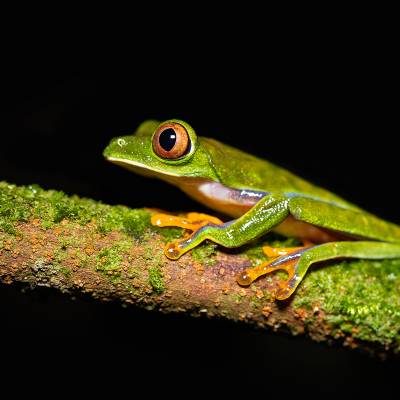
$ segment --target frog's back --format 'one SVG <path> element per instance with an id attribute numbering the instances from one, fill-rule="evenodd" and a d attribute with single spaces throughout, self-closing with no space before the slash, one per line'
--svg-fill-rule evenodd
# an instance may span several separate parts
<path id="1" fill-rule="evenodd" d="M 307 197 L 338 205 L 346 208 L 359 209 L 358 207 L 337 196 L 329 191 L 312 184 L 288 171 L 265 160 L 254 156 L 210 138 L 203 137 L 199 139 L 208 152 L 211 163 L 221 183 L 231 188 L 238 189 L 244 189 L 260 191 L 267 193 L 282 193 L 289 197 L 296 196 Z"/>

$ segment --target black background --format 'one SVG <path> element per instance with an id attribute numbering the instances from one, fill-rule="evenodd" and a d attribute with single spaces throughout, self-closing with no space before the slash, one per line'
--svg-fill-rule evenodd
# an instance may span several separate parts
<path id="1" fill-rule="evenodd" d="M 7 63 L 2 79 L 0 178 L 18 184 L 36 183 L 42 186 L 90 197 L 112 204 L 125 204 L 132 207 L 153 206 L 173 210 L 198 210 L 199 206 L 165 183 L 136 176 L 103 160 L 102 151 L 112 137 L 128 134 L 145 118 L 180 118 L 189 121 L 200 135 L 210 136 L 267 159 L 335 192 L 384 218 L 400 223 L 397 192 L 398 148 L 395 140 L 398 133 L 395 74 L 391 52 L 368 40 L 363 44 L 356 41 L 336 45 L 322 42 L 308 48 L 303 42 L 277 53 L 267 47 L 263 53 L 239 49 L 227 55 L 223 44 L 212 54 L 200 49 L 190 58 L 180 52 L 141 54 L 137 48 L 128 56 L 113 57 L 106 65 L 99 60 L 83 68 L 81 59 L 46 51 L 49 61 L 44 62 L 36 50 L 24 53 L 23 62 Z M 383 362 L 358 353 L 313 343 L 305 339 L 254 331 L 246 327 L 221 321 L 193 320 L 180 316 L 165 316 L 132 308 L 124 309 L 117 304 L 98 304 L 86 298 L 72 299 L 50 290 L 21 291 L 18 286 L 0 288 L 0 339 L 3 365 L 10 376 L 16 372 L 53 381 L 66 391 L 76 382 L 112 389 L 128 388 L 134 392 L 147 376 L 154 380 L 146 389 L 151 394 L 163 377 L 167 378 L 163 388 L 174 387 L 178 391 L 189 381 L 196 392 L 210 384 L 252 390 L 257 397 L 274 389 L 288 394 L 309 388 L 312 393 L 362 393 L 396 387 L 398 360 Z"/>

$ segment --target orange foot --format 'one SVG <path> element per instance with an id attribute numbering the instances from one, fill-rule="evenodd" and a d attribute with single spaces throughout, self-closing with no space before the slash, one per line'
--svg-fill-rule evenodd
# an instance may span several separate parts
<path id="1" fill-rule="evenodd" d="M 305 250 L 313 246 L 310 242 L 305 242 L 304 246 L 289 248 L 274 248 L 267 246 L 263 247 L 263 250 L 267 256 L 276 258 L 274 260 L 268 261 L 257 266 L 256 267 L 247 269 L 239 274 L 236 279 L 241 286 L 248 286 L 259 277 L 266 274 L 279 270 L 283 270 L 287 272 L 288 276 L 287 280 L 279 282 L 279 288 L 275 296 L 279 301 L 287 298 L 292 294 L 295 289 L 297 281 L 302 278 L 297 273 L 297 266 L 299 259 Z"/>
<path id="2" fill-rule="evenodd" d="M 161 227 L 179 227 L 193 231 L 196 231 L 209 223 L 220 225 L 224 223 L 221 220 L 213 216 L 206 214 L 193 212 L 189 212 L 186 217 L 182 217 L 161 213 L 154 214 L 151 218 L 151 223 L 156 226 Z"/>
<path id="3" fill-rule="evenodd" d="M 223 223 L 220 219 L 206 214 L 201 213 L 191 212 L 186 215 L 186 217 L 182 217 L 159 213 L 152 216 L 151 221 L 152 224 L 159 227 L 180 227 L 193 232 L 189 234 L 187 232 L 184 237 L 184 238 L 167 244 L 164 249 L 164 254 L 169 258 L 175 260 L 179 258 L 184 252 L 184 248 L 201 228 L 209 224 L 216 225 L 222 225 Z"/>
<path id="4" fill-rule="evenodd" d="M 274 248 L 276 247 L 265 246 L 263 247 L 263 251 L 268 257 L 273 258 L 274 258 L 287 255 L 295 252 L 299 250 L 313 246 L 313 243 L 310 242 L 306 240 L 303 240 L 303 246 L 286 248 L 284 247 L 280 247 Z"/>

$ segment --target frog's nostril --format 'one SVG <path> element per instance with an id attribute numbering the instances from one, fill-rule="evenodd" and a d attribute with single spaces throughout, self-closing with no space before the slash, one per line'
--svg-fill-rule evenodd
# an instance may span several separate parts
<path id="1" fill-rule="evenodd" d="M 118 146 L 123 147 L 127 145 L 127 144 L 126 140 L 122 138 L 118 138 L 116 142 Z"/>

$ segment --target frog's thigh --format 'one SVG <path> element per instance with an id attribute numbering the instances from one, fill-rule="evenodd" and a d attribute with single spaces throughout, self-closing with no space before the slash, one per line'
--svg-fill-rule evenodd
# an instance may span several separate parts
<path id="1" fill-rule="evenodd" d="M 385 241 L 392 241 L 391 238 L 398 238 L 400 241 L 400 229 L 393 224 L 391 224 L 365 212 L 350 209 L 329 203 L 303 197 L 294 197 L 289 199 L 289 210 L 291 215 L 296 219 L 323 228 L 361 238 L 375 239 Z"/>
<path id="2" fill-rule="evenodd" d="M 206 239 L 212 240 L 214 242 L 226 247 L 238 247 L 260 236 L 279 224 L 288 216 L 288 212 L 287 199 L 279 195 L 268 195 L 261 200 L 245 214 L 239 218 L 221 225 L 211 224 L 202 227 L 196 231 L 188 238 L 170 243 L 165 247 L 165 254 L 172 259 L 176 259 L 186 252 L 195 247 Z"/>

